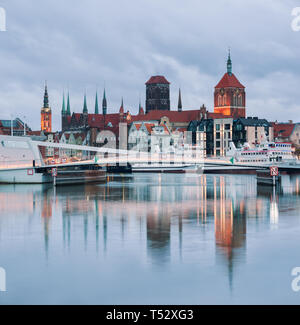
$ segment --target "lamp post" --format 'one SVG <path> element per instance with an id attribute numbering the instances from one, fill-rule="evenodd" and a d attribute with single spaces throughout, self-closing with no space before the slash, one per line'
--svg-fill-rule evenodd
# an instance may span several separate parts
<path id="1" fill-rule="evenodd" d="M 13 116 L 11 113 L 11 136 L 13 136 Z"/>

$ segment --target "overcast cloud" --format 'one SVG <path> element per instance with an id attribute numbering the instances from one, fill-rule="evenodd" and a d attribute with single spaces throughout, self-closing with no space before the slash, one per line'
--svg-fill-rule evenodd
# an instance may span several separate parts
<path id="1" fill-rule="evenodd" d="M 10 118 L 11 114 L 25 119 L 33 129 L 39 129 L 44 80 L 48 81 L 50 101 L 54 117 L 54 129 L 60 129 L 60 115 L 63 90 L 70 90 L 72 111 L 81 112 L 83 104 L 83 94 L 87 90 L 89 111 L 93 111 L 96 87 L 102 97 L 104 81 L 106 85 L 109 112 L 117 112 L 123 95 L 125 108 L 136 114 L 140 95 L 144 106 L 145 94 L 145 83 L 151 75 L 162 74 L 171 82 L 171 105 L 174 110 L 177 106 L 178 88 L 182 89 L 183 105 L 185 109 L 198 109 L 203 103 L 213 111 L 213 89 L 225 72 L 227 51 L 230 45 L 233 64 L 233 72 L 247 88 L 247 115 L 264 117 L 273 120 L 299 120 L 300 104 L 300 33 L 291 30 L 292 9 L 300 5 L 300 1 L 288 0 L 243 0 L 212 0 L 208 1 L 190 0 L 112 0 L 108 1 L 96 0 L 6 0 L 0 4 L 7 12 L 7 32 L 0 32 L 0 118 Z"/>

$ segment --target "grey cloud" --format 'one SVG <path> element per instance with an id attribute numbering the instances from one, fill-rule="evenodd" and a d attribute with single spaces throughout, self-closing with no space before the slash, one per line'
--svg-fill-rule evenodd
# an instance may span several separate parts
<path id="1" fill-rule="evenodd" d="M 132 0 L 126 2 L 122 0 L 107 1 L 91 0 L 84 1 L 74 0 L 29 0 L 25 1 L 7 0 L 2 5 L 7 11 L 7 31 L 0 34 L 1 43 L 0 52 L 0 115 L 5 118 L 11 114 L 27 116 L 34 129 L 39 129 L 39 112 L 42 101 L 44 79 L 48 80 L 51 105 L 54 113 L 54 126 L 58 130 L 63 89 L 70 88 L 72 109 L 81 112 L 83 101 L 83 92 L 87 89 L 89 109 L 93 109 L 96 86 L 102 94 L 104 81 L 106 84 L 110 111 L 117 112 L 123 95 L 126 107 L 136 114 L 140 93 L 144 101 L 145 81 L 153 74 L 164 74 L 171 83 L 172 106 L 176 108 L 178 88 L 182 87 L 183 107 L 196 109 L 204 102 L 211 111 L 213 107 L 213 88 L 225 72 L 227 48 L 231 46 L 234 72 L 247 89 L 248 114 L 253 115 L 263 115 L 271 119 L 285 120 L 289 118 L 299 120 L 298 86 L 300 82 L 299 47 L 300 33 L 291 31 L 291 9 L 299 5 L 298 1 L 222 0 L 213 0 L 208 3 L 192 0 L 184 2 L 177 0 Z"/>

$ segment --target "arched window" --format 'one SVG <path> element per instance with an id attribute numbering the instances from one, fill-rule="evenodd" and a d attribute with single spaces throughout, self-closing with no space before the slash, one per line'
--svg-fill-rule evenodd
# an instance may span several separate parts
<path id="1" fill-rule="evenodd" d="M 242 95 L 239 95 L 238 100 L 238 106 L 242 106 Z"/>
<path id="2" fill-rule="evenodd" d="M 237 106 L 237 99 L 236 95 L 233 95 L 233 106 Z"/>
<path id="3" fill-rule="evenodd" d="M 226 104 L 227 98 L 225 94 L 223 97 L 223 106 L 226 106 L 227 102 Z"/>

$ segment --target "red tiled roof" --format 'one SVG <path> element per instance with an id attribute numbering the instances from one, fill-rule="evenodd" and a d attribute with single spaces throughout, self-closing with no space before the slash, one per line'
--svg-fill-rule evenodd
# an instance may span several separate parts
<path id="1" fill-rule="evenodd" d="M 180 112 L 176 111 L 154 110 L 153 110 L 144 115 L 142 115 L 132 116 L 132 120 L 137 121 L 142 121 L 159 120 L 163 117 L 167 117 L 171 123 L 176 122 L 187 123 L 192 120 L 195 120 L 200 119 L 200 111 L 198 110 L 190 110 Z"/>
<path id="2" fill-rule="evenodd" d="M 146 127 L 148 132 L 149 132 L 150 135 L 152 131 L 152 128 L 156 125 L 152 123 L 145 123 L 145 127 Z"/>
<path id="3" fill-rule="evenodd" d="M 152 76 L 146 83 L 146 85 L 151 84 L 170 84 L 164 76 Z"/>
<path id="4" fill-rule="evenodd" d="M 132 116 L 132 121 L 142 121 L 159 120 L 164 117 L 167 117 L 171 123 L 188 123 L 193 120 L 199 120 L 201 117 L 200 112 L 201 114 L 200 110 L 187 110 L 180 112 L 176 111 L 154 110 L 153 110 L 144 115 L 140 115 Z M 224 116 L 223 114 L 219 113 L 213 113 L 207 112 L 207 118 L 213 118 L 211 119 L 217 118 L 232 117 L 230 116 Z"/>
<path id="5" fill-rule="evenodd" d="M 225 73 L 221 80 L 220 81 L 215 87 L 216 88 L 223 88 L 230 87 L 241 88 L 245 88 L 239 81 L 234 74 L 229 75 L 228 73 Z"/>
<path id="6" fill-rule="evenodd" d="M 94 127 L 103 128 L 103 125 L 105 119 L 105 125 L 106 127 L 108 123 L 110 123 L 114 126 L 119 124 L 120 118 L 120 117 L 119 113 L 115 113 L 113 114 L 106 114 L 104 120 L 104 115 L 100 114 L 89 114 L 88 117 L 88 124 L 90 127 Z"/>
<path id="7" fill-rule="evenodd" d="M 290 137 L 294 129 L 295 125 L 296 124 L 290 123 L 283 123 L 279 124 L 275 123 L 272 123 L 272 124 L 274 128 L 274 136 L 277 137 Z"/>
<path id="8" fill-rule="evenodd" d="M 142 124 L 135 124 L 135 126 L 137 130 L 137 132 L 140 128 Z"/>

